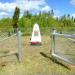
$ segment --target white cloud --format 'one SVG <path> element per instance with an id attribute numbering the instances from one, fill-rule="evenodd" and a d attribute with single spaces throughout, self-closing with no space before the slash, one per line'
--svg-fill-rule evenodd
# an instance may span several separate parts
<path id="1" fill-rule="evenodd" d="M 11 12 L 15 9 L 16 5 L 15 3 L 1 3 L 0 1 L 0 10 L 3 11 L 7 12 Z"/>
<path id="2" fill-rule="evenodd" d="M 4 12 L 0 12 L 0 15 L 4 16 L 8 16 L 8 13 Z"/>
<path id="3" fill-rule="evenodd" d="M 6 15 L 10 15 L 7 13 L 11 13 L 14 12 L 15 7 L 18 6 L 20 9 L 20 13 L 21 11 L 20 18 L 22 16 L 24 11 L 28 10 L 31 11 L 35 11 L 40 12 L 38 11 L 47 12 L 51 10 L 51 7 L 49 6 L 48 5 L 45 1 L 46 0 L 14 0 L 14 2 L 10 3 L 9 2 L 5 3 L 0 2 L 0 12 L 1 10 L 0 16 L 4 14 Z M 60 12 L 60 11 L 54 9 L 54 12 L 56 16 L 59 16 Z"/>
<path id="4" fill-rule="evenodd" d="M 10 15 L 6 12 L 0 12 L 0 18 L 4 18 L 2 17 L 6 18 Z"/>
<path id="5" fill-rule="evenodd" d="M 26 0 L 17 0 L 16 3 L 19 8 L 23 11 L 28 10 L 35 10 L 39 11 L 40 10 L 40 6 L 42 6 L 46 4 L 45 0 L 34 0 L 30 1 Z"/>
<path id="6" fill-rule="evenodd" d="M 47 4 L 47 6 L 43 7 L 41 11 L 44 12 L 49 12 L 51 10 L 51 6 L 50 8 Z"/>
<path id="7" fill-rule="evenodd" d="M 18 6 L 20 9 L 20 13 L 21 11 L 20 17 L 23 15 L 24 11 L 29 10 L 29 11 L 33 11 L 34 12 L 35 11 L 40 12 L 38 11 L 47 12 L 51 10 L 51 9 L 50 5 L 49 7 L 45 0 L 14 0 L 13 2 L 9 3 L 10 2 L 4 3 L 0 2 L 0 12 L 1 10 L 0 16 L 3 15 L 9 15 L 9 13 L 13 13 L 16 6 Z M 59 11 L 54 9 L 54 12 L 57 17 L 60 12 L 61 11 Z"/>
<path id="8" fill-rule="evenodd" d="M 42 7 L 45 7 L 43 6 L 47 5 L 45 1 L 46 0 L 29 0 L 31 1 L 25 0 L 17 0 L 16 3 L 16 5 L 20 8 L 21 12 L 21 16 L 23 13 L 23 12 L 28 10 L 29 11 L 37 12 L 41 11 Z"/>
<path id="9" fill-rule="evenodd" d="M 10 3 L 9 2 L 5 3 L 0 2 L 0 11 L 3 12 L 1 11 L 10 13 L 11 11 L 11 13 L 14 12 L 15 7 L 18 6 L 20 9 L 21 14 L 23 14 L 23 12 L 27 10 L 32 11 L 41 11 L 42 7 L 46 5 L 47 5 L 45 1 L 46 0 L 15 0 L 14 2 Z"/>
<path id="10" fill-rule="evenodd" d="M 75 5 L 75 0 L 72 0 L 69 2 L 73 5 Z"/>

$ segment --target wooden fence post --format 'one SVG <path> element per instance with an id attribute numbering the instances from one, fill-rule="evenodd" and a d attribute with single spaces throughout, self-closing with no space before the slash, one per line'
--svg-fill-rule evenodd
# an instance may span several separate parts
<path id="1" fill-rule="evenodd" d="M 52 53 L 55 53 L 55 36 L 56 30 L 54 30 L 52 34 Z"/>
<path id="2" fill-rule="evenodd" d="M 22 58 L 21 51 L 21 31 L 19 29 L 17 33 L 18 45 L 18 59 L 20 63 Z"/>

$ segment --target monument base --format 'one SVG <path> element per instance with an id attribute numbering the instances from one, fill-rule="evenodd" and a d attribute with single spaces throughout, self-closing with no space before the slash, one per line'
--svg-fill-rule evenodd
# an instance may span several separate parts
<path id="1" fill-rule="evenodd" d="M 35 45 L 39 46 L 42 45 L 41 42 L 31 42 L 31 45 Z"/>

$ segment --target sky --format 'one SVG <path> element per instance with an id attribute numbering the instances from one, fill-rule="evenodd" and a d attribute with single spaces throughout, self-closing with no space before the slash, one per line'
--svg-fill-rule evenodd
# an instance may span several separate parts
<path id="1" fill-rule="evenodd" d="M 75 17 L 75 0 L 0 0 L 0 18 L 8 17 L 12 17 L 16 6 L 20 8 L 20 17 L 23 15 L 24 11 L 28 11 L 27 10 L 33 13 L 34 15 L 34 13 L 38 14 L 40 11 L 43 12 L 47 12 L 53 9 L 55 14 L 54 16 L 58 16 L 57 17 L 65 15 L 64 14 L 68 15 L 66 14 L 70 14 L 70 15 Z"/>

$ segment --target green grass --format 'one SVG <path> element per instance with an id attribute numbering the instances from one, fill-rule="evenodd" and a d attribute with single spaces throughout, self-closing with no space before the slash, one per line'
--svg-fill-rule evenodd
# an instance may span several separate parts
<path id="1" fill-rule="evenodd" d="M 50 47 L 51 43 L 51 41 L 50 36 L 42 36 L 42 46 L 31 46 L 30 43 L 30 36 L 22 36 L 22 62 L 18 63 L 20 62 L 17 62 L 17 60 L 15 56 L 12 56 L 0 58 L 0 75 L 74 75 L 75 73 L 75 68 L 71 68 L 71 70 L 70 70 L 66 68 L 60 64 L 56 63 L 52 60 L 50 58 L 51 54 L 50 56 L 51 45 Z M 15 40 L 12 40 L 11 44 L 9 45 L 14 44 Z M 6 44 L 9 44 L 9 40 L 8 43 Z M 1 46 L 0 48 L 1 50 Z"/>

